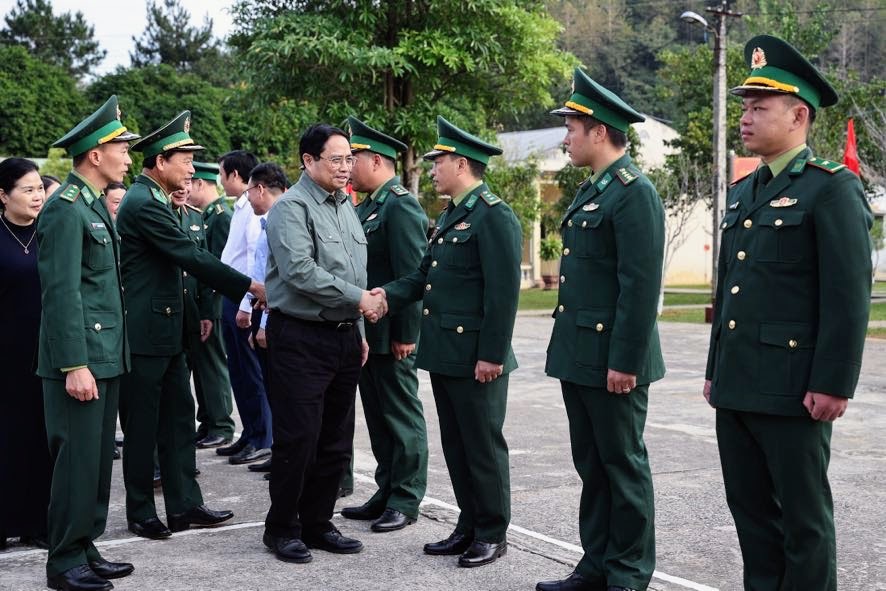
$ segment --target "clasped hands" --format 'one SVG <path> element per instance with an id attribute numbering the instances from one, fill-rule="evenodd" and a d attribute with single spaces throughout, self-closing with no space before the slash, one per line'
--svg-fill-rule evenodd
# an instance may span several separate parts
<path id="1" fill-rule="evenodd" d="M 375 323 L 388 313 L 388 307 L 385 290 L 379 287 L 376 287 L 369 291 L 364 290 L 361 297 L 359 305 L 359 310 L 369 322 Z"/>

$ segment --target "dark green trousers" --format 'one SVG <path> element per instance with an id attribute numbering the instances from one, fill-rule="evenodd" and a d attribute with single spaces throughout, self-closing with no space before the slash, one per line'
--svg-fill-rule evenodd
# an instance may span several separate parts
<path id="1" fill-rule="evenodd" d="M 194 386 L 194 393 L 197 403 L 198 434 L 220 436 L 228 439 L 233 438 L 235 423 L 231 415 L 233 411 L 232 393 L 222 335 L 221 321 L 217 319 L 213 321 L 213 329 L 208 339 L 204 342 L 200 342 L 199 334 L 189 336 L 189 349 L 186 356 L 188 366 L 193 374 Z"/>
<path id="2" fill-rule="evenodd" d="M 121 421 L 124 425 L 123 473 L 126 490 L 126 510 L 128 519 L 139 521 L 157 516 L 153 485 L 154 448 L 158 453 L 166 515 L 182 513 L 204 502 L 195 477 L 194 404 L 188 381 L 188 373 L 184 353 L 169 357 L 132 355 L 131 370 L 121 381 Z"/>
<path id="3" fill-rule="evenodd" d="M 576 569 L 583 576 L 602 585 L 620 586 L 641 591 L 647 588 L 655 567 L 654 504 L 652 479 L 643 434 L 647 411 L 648 385 L 639 386 L 627 395 L 611 394 L 603 388 L 593 388 L 560 381 L 569 423 L 571 444 L 574 464 L 583 484 L 579 512 L 580 536 L 584 553 Z"/>
<path id="4" fill-rule="evenodd" d="M 736 525 L 744 566 L 744 587 L 750 591 L 832 591 L 837 589 L 835 532 L 833 518 L 833 502 L 827 474 L 832 423 L 813 420 L 807 417 L 778 416 L 718 409 L 716 415 L 717 436 L 727 500 Z"/>
<path id="5" fill-rule="evenodd" d="M 43 385 L 46 425 L 49 448 L 54 465 L 48 514 L 49 551 L 46 569 L 49 577 L 102 557 L 92 542 L 105 531 L 109 502 L 120 378 L 97 380 L 99 399 L 81 403 L 66 392 L 64 380 L 43 379 Z"/>
<path id="6" fill-rule="evenodd" d="M 483 384 L 471 378 L 452 377 L 431 373 L 430 377 L 440 424 L 442 448 L 460 512 L 456 531 L 486 542 L 496 543 L 504 540 L 510 519 L 510 489 L 508 448 L 502 432 L 507 403 L 508 374 L 503 375 L 492 382 Z"/>
<path id="7" fill-rule="evenodd" d="M 421 401 L 418 396 L 417 372 L 414 366 L 415 354 L 398 362 L 391 354 L 371 354 L 361 371 L 359 388 L 373 453 L 377 463 L 375 478 L 378 489 L 368 502 L 373 510 L 394 509 L 412 518 L 417 518 L 421 501 L 426 491 L 428 454 L 426 425 Z"/>

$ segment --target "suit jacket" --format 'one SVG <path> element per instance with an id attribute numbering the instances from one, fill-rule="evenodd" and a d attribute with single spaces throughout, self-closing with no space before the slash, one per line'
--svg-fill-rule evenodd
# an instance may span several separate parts
<path id="1" fill-rule="evenodd" d="M 121 258 L 122 280 L 127 293 L 132 352 L 141 355 L 164 356 L 176 355 L 183 350 L 183 298 L 182 269 L 234 301 L 239 301 L 247 291 L 251 282 L 249 278 L 224 264 L 210 252 L 196 245 L 182 229 L 181 224 L 170 208 L 168 198 L 160 186 L 148 176 L 139 175 L 128 191 L 118 213 L 117 228 L 122 238 Z"/>
<path id="2" fill-rule="evenodd" d="M 417 269 L 427 248 L 426 238 L 428 223 L 426 215 L 417 200 L 400 183 L 399 177 L 395 176 L 379 189 L 374 199 L 365 198 L 357 207 L 357 214 L 363 227 L 368 243 L 367 286 L 380 286 L 409 274 Z M 421 305 L 417 302 L 402 308 L 397 314 L 389 314 L 374 324 L 366 322 L 365 331 L 371 354 L 391 354 L 390 342 L 417 343 L 421 316 Z"/>
<path id="3" fill-rule="evenodd" d="M 465 197 L 457 207 L 453 205 L 441 216 L 419 268 L 409 275 L 384 286 L 391 310 L 395 313 L 408 304 L 423 299 L 422 320 L 415 366 L 433 373 L 457 377 L 472 377 L 478 360 L 504 365 L 505 374 L 518 367 L 511 346 L 511 340 L 520 290 L 522 249 L 522 230 L 514 212 L 483 183 Z"/>
<path id="4" fill-rule="evenodd" d="M 103 202 L 78 175 L 71 173 L 46 203 L 37 221 L 38 259 L 42 298 L 42 310 L 37 373 L 44 378 L 64 380 L 63 368 L 87 366 L 96 379 L 116 378 L 129 370 L 129 354 L 119 262 L 120 258 L 120 240 L 110 216 Z"/>
<path id="5" fill-rule="evenodd" d="M 858 178 L 841 164 L 815 158 L 806 148 L 771 182 L 758 188 L 757 172 L 734 183 L 729 192 L 723 223 L 715 308 L 705 377 L 712 380 L 711 404 L 719 408 L 793 416 L 807 416 L 802 401 L 807 390 L 852 398 L 859 374 L 869 314 L 871 281 L 871 212 Z"/>
<path id="6" fill-rule="evenodd" d="M 560 224 L 564 248 L 560 263 L 561 278 L 554 326 L 547 354 L 546 373 L 552 377 L 591 387 L 605 387 L 608 368 L 637 375 L 637 384 L 648 384 L 663 377 L 665 371 L 656 321 L 661 282 L 664 246 L 664 213 L 660 197 L 652 184 L 631 162 L 630 156 L 624 155 L 608 167 L 595 182 L 587 181 L 582 185 Z"/>

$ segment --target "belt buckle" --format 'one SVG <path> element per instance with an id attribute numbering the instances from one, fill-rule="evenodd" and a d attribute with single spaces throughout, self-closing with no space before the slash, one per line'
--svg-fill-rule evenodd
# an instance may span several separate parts
<path id="1" fill-rule="evenodd" d="M 344 331 L 349 329 L 353 327 L 355 322 L 351 321 L 344 321 L 342 322 L 338 322 L 334 329 L 337 331 Z"/>

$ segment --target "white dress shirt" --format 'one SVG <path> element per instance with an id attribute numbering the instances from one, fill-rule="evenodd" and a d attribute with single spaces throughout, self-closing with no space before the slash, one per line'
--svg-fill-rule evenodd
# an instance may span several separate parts
<path id="1" fill-rule="evenodd" d="M 235 203 L 227 240 L 221 256 L 221 261 L 240 272 L 252 277 L 254 268 L 255 249 L 258 238 L 262 231 L 260 219 L 267 216 L 256 216 L 249 202 L 245 192 Z M 241 301 L 239 305 L 239 310 L 252 314 L 251 300 L 248 293 Z"/>

